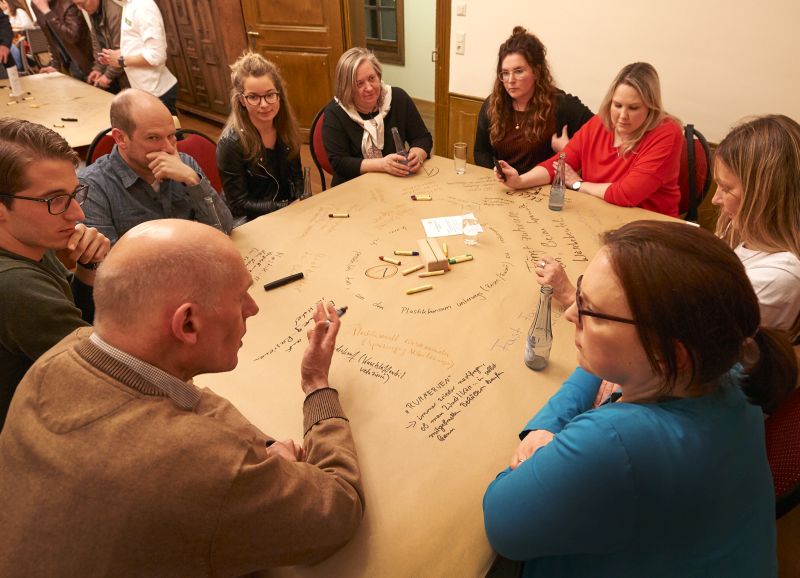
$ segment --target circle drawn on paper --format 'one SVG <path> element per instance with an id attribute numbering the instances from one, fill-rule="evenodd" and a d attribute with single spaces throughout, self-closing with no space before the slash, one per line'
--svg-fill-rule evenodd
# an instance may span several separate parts
<path id="1" fill-rule="evenodd" d="M 370 267 L 365 271 L 365 275 L 373 279 L 387 279 L 395 276 L 398 270 L 398 267 L 392 264 L 386 264 Z"/>

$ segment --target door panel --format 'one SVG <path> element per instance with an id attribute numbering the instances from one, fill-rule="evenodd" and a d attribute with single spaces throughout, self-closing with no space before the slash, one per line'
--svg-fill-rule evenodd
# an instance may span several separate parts
<path id="1" fill-rule="evenodd" d="M 338 0 L 242 0 L 245 21 L 252 48 L 277 64 L 286 83 L 290 101 L 296 113 L 303 137 L 307 141 L 308 130 L 315 115 L 333 96 L 334 77 L 335 67 L 344 45 L 341 8 Z"/>

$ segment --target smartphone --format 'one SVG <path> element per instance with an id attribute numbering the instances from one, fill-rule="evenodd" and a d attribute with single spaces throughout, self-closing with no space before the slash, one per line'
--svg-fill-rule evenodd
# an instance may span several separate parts
<path id="1" fill-rule="evenodd" d="M 500 165 L 498 159 L 494 158 L 493 160 L 495 169 L 499 175 L 501 180 L 504 181 L 506 180 L 506 177 L 502 170 Z"/>

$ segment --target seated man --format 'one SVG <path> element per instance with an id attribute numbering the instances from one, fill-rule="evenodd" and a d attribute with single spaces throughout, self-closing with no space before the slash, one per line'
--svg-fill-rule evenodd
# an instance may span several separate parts
<path id="1" fill-rule="evenodd" d="M 232 216 L 227 206 L 215 191 L 196 162 L 188 155 L 177 152 L 174 121 L 168 110 L 159 99 L 143 91 L 129 89 L 119 93 L 112 102 L 110 111 L 111 133 L 116 143 L 112 151 L 81 171 L 79 175 L 81 182 L 90 185 L 90 195 L 84 208 L 87 225 L 96 227 L 114 243 L 119 237 L 138 224 L 154 219 L 173 218 L 196 220 L 216 227 L 229 234 L 232 228 Z"/>
<path id="2" fill-rule="evenodd" d="M 259 311 L 248 291 L 253 281 L 232 241 L 211 227 L 179 219 L 143 223 L 121 238 L 97 272 L 95 331 L 80 328 L 37 361 L 20 384 L 0 440 L 0 577 L 35 568 L 37 575 L 235 576 L 278 565 L 313 564 L 330 555 L 350 539 L 362 519 L 364 500 L 354 442 L 336 390 L 329 388 L 328 372 L 340 323 L 334 307 L 318 304 L 299 375 L 304 394 L 304 446 L 272 440 L 247 421 L 228 401 L 191 383 L 193 375 L 233 370 L 246 328 L 246 319 Z"/>
<path id="3" fill-rule="evenodd" d="M 27 370 L 37 358 L 73 330 L 91 322 L 94 266 L 109 251 L 109 241 L 96 230 L 77 223 L 85 218 L 80 206 L 86 197 L 86 188 L 79 185 L 75 172 L 79 159 L 63 138 L 52 130 L 24 120 L 5 118 L 0 120 L 0 256 L 0 405 L 0 431 L 16 387 Z M 74 275 L 61 264 L 54 251 L 60 251 L 71 263 L 77 260 L 78 266 Z"/>

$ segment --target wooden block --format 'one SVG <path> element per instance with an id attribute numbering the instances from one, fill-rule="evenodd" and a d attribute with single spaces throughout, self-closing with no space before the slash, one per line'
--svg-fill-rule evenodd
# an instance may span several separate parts
<path id="1" fill-rule="evenodd" d="M 439 270 L 448 271 L 450 268 L 447 257 L 436 240 L 431 238 L 424 238 L 417 241 L 420 251 L 420 256 L 422 260 L 426 265 L 428 271 L 437 271 Z"/>

